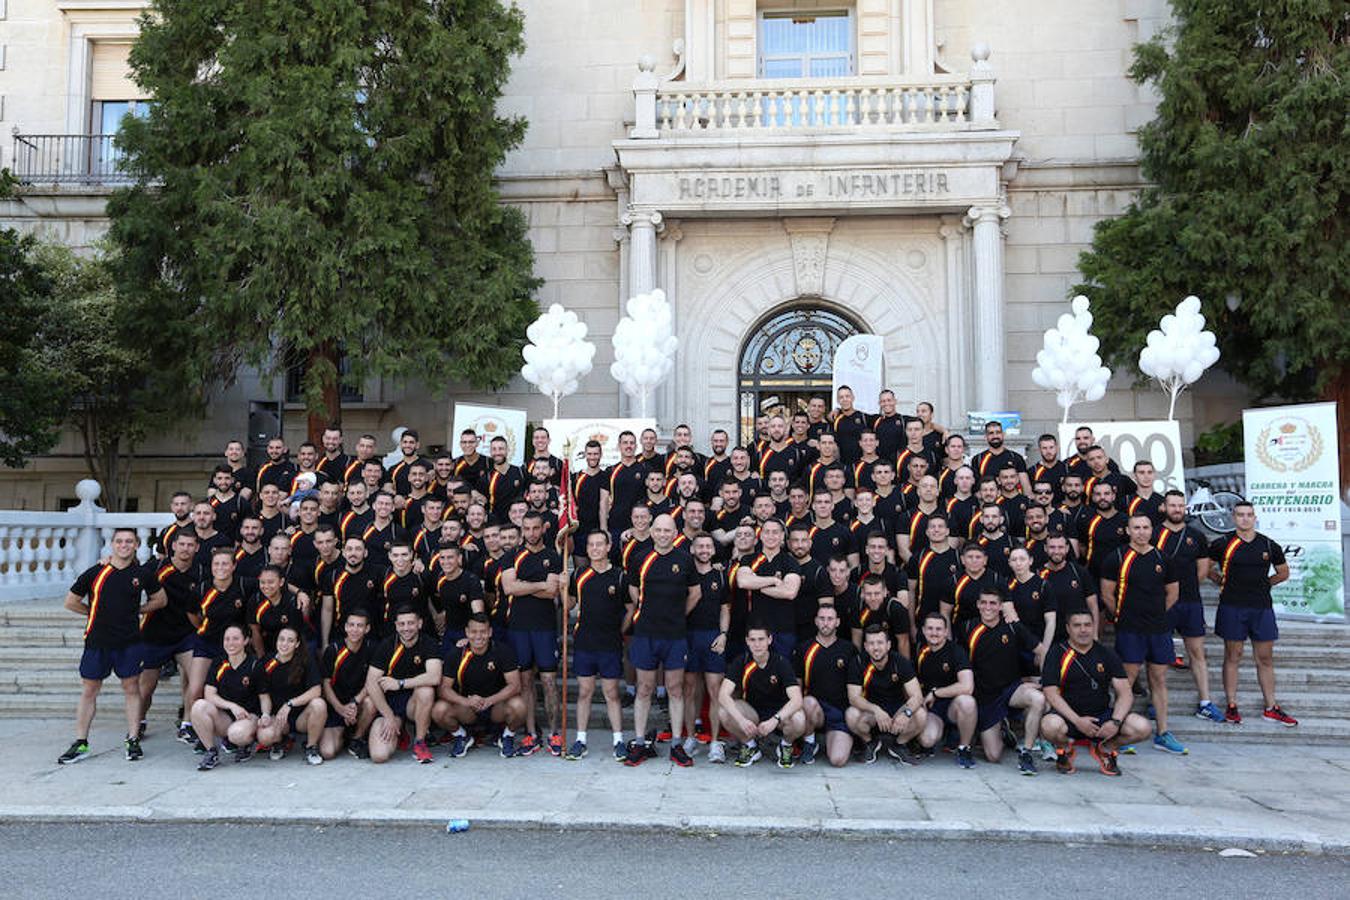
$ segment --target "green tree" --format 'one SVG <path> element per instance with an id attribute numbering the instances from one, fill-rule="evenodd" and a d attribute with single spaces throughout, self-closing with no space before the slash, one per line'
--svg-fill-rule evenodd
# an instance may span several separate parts
<path id="1" fill-rule="evenodd" d="M 45 366 L 35 323 L 40 317 L 51 297 L 53 285 L 34 256 L 38 242 L 31 236 L 24 236 L 11 229 L 0 229 L 0 459 L 7 467 L 22 468 L 30 456 L 50 451 L 58 439 L 64 386 L 52 371 Z"/>
<path id="2" fill-rule="evenodd" d="M 516 371 L 525 328 L 535 315 L 533 255 L 521 213 L 500 203 L 491 175 L 526 131 L 523 119 L 498 116 L 494 110 L 513 57 L 523 49 L 521 12 L 496 0 L 268 0 L 159 0 L 145 17 L 130 60 L 137 79 L 156 99 L 148 118 L 125 122 L 121 142 L 139 182 L 111 199 L 112 236 L 122 249 L 118 283 L 145 298 L 156 328 L 171 328 L 182 347 L 189 347 L 204 379 L 233 376 L 242 364 L 258 367 L 266 379 L 295 359 L 305 362 L 304 392 L 312 431 L 340 418 L 338 360 L 345 355 L 353 385 L 371 373 L 438 386 L 456 377 L 480 386 L 500 386 Z"/>
<path id="3" fill-rule="evenodd" d="M 1341 404 L 1342 483 L 1350 488 L 1350 184 L 1350 13 L 1344 0 L 1290 0 L 1279 5 L 1250 0 L 1171 0 L 1175 23 L 1169 31 L 1136 48 L 1131 78 L 1154 86 L 1160 98 L 1156 119 L 1139 131 L 1142 171 L 1149 184 L 1120 218 L 1099 222 L 1092 248 L 1079 258 L 1085 282 L 1073 289 L 1092 298 L 1095 326 L 1111 365 L 1134 367 L 1148 331 L 1187 294 L 1197 295 L 1219 341 L 1224 367 L 1261 397 L 1333 399 Z"/>
<path id="4" fill-rule="evenodd" d="M 60 386 L 61 422 L 77 434 L 88 473 L 103 486 L 100 501 L 107 509 L 120 510 L 124 505 L 137 448 L 148 435 L 192 427 L 196 420 L 191 413 L 202 405 L 202 390 L 185 389 L 187 368 L 166 365 L 143 335 L 143 313 L 132 299 L 120 297 L 115 290 L 109 258 L 82 259 L 64 246 L 49 244 L 38 247 L 34 258 L 52 289 L 35 320 L 40 364 L 47 376 Z"/>

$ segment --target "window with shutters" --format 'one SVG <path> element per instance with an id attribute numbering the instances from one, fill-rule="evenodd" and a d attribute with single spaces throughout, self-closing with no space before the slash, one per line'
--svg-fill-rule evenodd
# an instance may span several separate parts
<path id="1" fill-rule="evenodd" d="M 760 78 L 825 78 L 855 75 L 854 36 L 855 32 L 852 9 L 760 12 L 758 51 L 758 73 Z"/>
<path id="2" fill-rule="evenodd" d="M 129 62 L 129 55 L 132 43 L 123 41 L 94 41 L 91 45 L 90 90 L 91 105 L 88 132 L 99 137 L 92 139 L 90 165 L 95 172 L 111 175 L 120 170 L 122 151 L 115 145 L 115 136 L 120 130 L 123 119 L 128 115 L 143 117 L 149 113 L 150 104 L 145 91 L 138 86 L 132 77 Z"/>

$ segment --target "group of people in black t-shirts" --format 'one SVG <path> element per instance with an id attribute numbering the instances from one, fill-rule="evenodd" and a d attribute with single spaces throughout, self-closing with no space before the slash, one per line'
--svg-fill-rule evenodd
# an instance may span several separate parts
<path id="1" fill-rule="evenodd" d="M 230 442 L 203 498 L 177 493 L 148 563 L 139 563 L 135 531 L 114 532 L 107 557 L 76 579 L 65 605 L 86 618 L 76 738 L 58 762 L 83 759 L 100 685 L 116 673 L 125 694 L 127 759 L 141 759 L 146 715 L 163 672 L 176 668 L 182 681 L 178 739 L 196 749 L 202 770 L 259 753 L 281 759 L 296 745 L 313 765 L 343 753 L 381 763 L 406 750 L 421 763 L 490 743 L 505 758 L 544 752 L 574 760 L 586 756 L 593 699 L 600 687 L 616 760 L 637 767 L 667 741 L 672 762 L 686 768 L 705 743 L 708 762 L 750 766 L 769 752 L 784 769 L 824 756 L 835 766 L 887 756 L 909 765 L 945 748 L 964 769 L 1015 748 L 1019 771 L 1036 775 L 1038 757 L 1072 773 L 1076 746 L 1087 746 L 1102 773 L 1119 774 L 1117 752 L 1144 741 L 1172 754 L 1187 752 L 1168 727 L 1167 676 L 1172 668 L 1189 668 L 1198 690 L 1197 717 L 1237 725 L 1237 667 L 1250 640 L 1270 722 L 1297 725 L 1275 700 L 1272 646 L 1278 635 L 1269 588 L 1289 575 L 1281 547 L 1258 532 L 1250 504 L 1235 508 L 1236 534 L 1212 543 L 1187 523 L 1184 494 L 1156 491 L 1153 465 L 1141 460 L 1126 476 L 1083 427 L 1065 459 L 1054 435 L 1040 435 L 1033 463 L 1007 447 L 1000 423 L 985 425 L 981 450 L 936 424 L 929 403 L 903 416 L 891 391 L 881 392 L 878 415 L 863 414 L 843 387 L 832 410 L 820 397 L 794 416 L 764 416 L 744 447 L 716 429 L 704 454 L 682 424 L 663 454 L 655 430 L 618 435 L 618 461 L 602 468 L 602 446 L 591 440 L 568 476 L 544 429 L 535 429 L 525 466 L 510 464 L 505 438 L 459 434 L 460 453 L 423 457 L 415 430 L 401 435 L 399 460 L 386 469 L 369 434 L 347 456 L 338 427 L 290 455 L 282 438 L 271 439 L 264 464 L 249 468 L 240 442 Z M 1223 711 L 1210 699 L 1200 582 L 1221 585 L 1214 630 L 1225 642 Z M 575 736 L 565 742 L 559 666 L 576 676 Z M 654 704 L 669 712 L 665 728 L 650 727 Z M 1134 712 L 1137 692 L 1148 695 L 1147 716 Z"/>

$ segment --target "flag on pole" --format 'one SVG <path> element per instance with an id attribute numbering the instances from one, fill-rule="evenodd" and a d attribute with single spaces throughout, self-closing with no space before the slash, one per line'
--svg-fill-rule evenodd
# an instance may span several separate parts
<path id="1" fill-rule="evenodd" d="M 560 553 L 566 553 L 566 542 L 577 519 L 577 514 L 568 458 L 565 454 L 562 461 L 561 486 L 557 528 L 557 545 Z"/>

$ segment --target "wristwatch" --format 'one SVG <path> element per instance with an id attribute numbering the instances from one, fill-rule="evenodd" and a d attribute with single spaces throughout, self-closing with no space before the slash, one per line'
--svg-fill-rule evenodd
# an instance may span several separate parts
<path id="1" fill-rule="evenodd" d="M 1122 727 L 1123 723 L 1121 720 L 1113 717 L 1107 720 L 1117 725 L 1118 728 Z"/>

